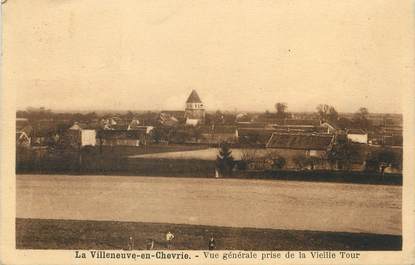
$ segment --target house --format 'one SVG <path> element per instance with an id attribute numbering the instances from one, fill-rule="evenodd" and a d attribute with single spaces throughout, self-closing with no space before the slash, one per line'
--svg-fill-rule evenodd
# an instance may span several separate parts
<path id="1" fill-rule="evenodd" d="M 192 91 L 185 103 L 186 104 L 185 111 L 186 124 L 190 125 L 199 124 L 203 124 L 205 119 L 205 110 L 204 105 L 195 89 L 193 90 Z M 196 120 L 198 121 L 193 121 Z"/>
<path id="2" fill-rule="evenodd" d="M 361 129 L 350 129 L 346 131 L 347 137 L 350 141 L 356 143 L 367 144 L 368 142 L 368 133 L 364 131 Z"/>
<path id="3" fill-rule="evenodd" d="M 186 121 L 186 125 L 189 126 L 196 126 L 200 124 L 201 122 L 201 120 L 199 119 L 195 119 L 187 118 Z"/>
<path id="4" fill-rule="evenodd" d="M 16 121 L 16 145 L 22 147 L 30 147 L 31 145 L 33 131 L 33 127 L 30 125 L 28 120 L 23 118 L 17 118 Z"/>
<path id="5" fill-rule="evenodd" d="M 18 132 L 16 132 L 16 145 L 19 147 L 23 147 L 27 148 L 30 147 L 31 143 L 31 139 L 27 134 L 26 132 L 22 131 Z"/>
<path id="6" fill-rule="evenodd" d="M 334 143 L 334 135 L 328 134 L 315 134 L 293 133 L 273 133 L 266 145 L 266 148 L 271 152 L 277 154 L 285 159 L 286 163 L 285 168 L 301 169 L 305 168 L 314 169 L 327 169 L 329 166 L 328 162 L 324 159 Z"/>
<path id="7" fill-rule="evenodd" d="M 108 146 L 143 146 L 147 145 L 151 142 L 152 138 L 151 131 L 153 130 L 148 130 L 148 128 L 140 128 L 142 129 L 130 130 L 102 130 L 98 131 L 97 135 L 98 143 L 99 145 Z"/>
<path id="8" fill-rule="evenodd" d="M 327 132 L 327 133 L 334 134 L 338 133 L 342 130 L 341 129 L 338 125 L 338 124 L 334 122 L 325 121 L 321 123 L 321 126 L 325 128 L 326 128 Z"/>
<path id="9" fill-rule="evenodd" d="M 276 132 L 287 133 L 320 133 L 318 134 L 330 133 L 327 129 L 326 127 L 320 126 L 298 126 L 285 125 L 281 126 L 274 126 L 274 128 Z"/>
<path id="10" fill-rule="evenodd" d="M 153 131 L 154 127 L 153 126 L 139 125 L 139 123 L 138 122 L 134 122 L 134 119 L 128 126 L 127 130 L 137 131 L 137 130 L 141 131 L 145 131 L 145 133 L 149 134 Z"/>
<path id="11" fill-rule="evenodd" d="M 325 127 L 320 125 L 320 123 L 318 120 L 308 119 L 280 119 L 275 122 L 272 126 L 275 130 L 276 132 L 287 133 L 329 133 L 328 129 Z"/>
<path id="12" fill-rule="evenodd" d="M 240 128 L 272 128 L 272 126 L 266 123 L 262 122 L 237 122 L 237 127 Z"/>
<path id="13" fill-rule="evenodd" d="M 236 126 L 226 125 L 214 125 L 210 126 L 203 126 L 200 128 L 201 132 L 201 143 L 214 144 L 218 144 L 223 142 L 234 143 L 236 142 L 237 138 L 237 133 L 236 135 L 237 128 Z"/>
<path id="14" fill-rule="evenodd" d="M 69 140 L 71 145 L 75 147 L 92 146 L 96 146 L 96 130 L 89 127 L 87 125 L 76 122 L 68 129 L 68 134 Z"/>
<path id="15" fill-rule="evenodd" d="M 139 126 L 140 126 L 140 121 L 137 119 L 133 119 L 128 125 L 127 130 L 130 130 L 135 128 Z"/>
<path id="16" fill-rule="evenodd" d="M 109 117 L 102 119 L 99 125 L 99 127 L 104 129 L 107 130 L 116 130 L 127 129 L 129 125 L 129 123 L 121 118 L 116 116 L 112 117 Z M 94 129 L 98 129 L 100 128 L 96 128 Z"/>
<path id="17" fill-rule="evenodd" d="M 252 118 L 248 113 L 238 113 L 235 118 L 235 121 L 238 122 L 249 122 L 253 119 Z"/>
<path id="18" fill-rule="evenodd" d="M 177 126 L 180 122 L 182 120 L 184 120 L 184 112 L 182 111 L 162 111 L 159 116 L 159 121 L 162 125 L 166 126 L 171 127 Z"/>
<path id="19" fill-rule="evenodd" d="M 302 134 L 280 133 L 273 133 L 266 145 L 266 148 L 292 150 L 298 150 L 306 156 L 309 157 L 320 157 L 325 154 L 330 149 L 332 145 L 334 140 L 334 136 L 327 134 Z"/>
<path id="20" fill-rule="evenodd" d="M 271 128 L 257 127 L 251 128 L 241 127 L 237 127 L 236 132 L 235 130 L 235 135 L 239 144 L 247 146 L 264 147 L 265 147 L 270 138 L 275 131 L 275 129 Z"/>
<path id="21" fill-rule="evenodd" d="M 33 125 L 33 131 L 31 134 L 31 145 L 34 146 L 49 146 L 55 144 L 57 141 L 58 135 L 55 121 L 46 119 L 42 119 L 32 123 Z"/>

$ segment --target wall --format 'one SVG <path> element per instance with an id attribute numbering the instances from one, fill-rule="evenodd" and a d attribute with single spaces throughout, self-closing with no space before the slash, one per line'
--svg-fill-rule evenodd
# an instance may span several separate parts
<path id="1" fill-rule="evenodd" d="M 203 143 L 220 143 L 224 141 L 231 143 L 232 143 L 236 142 L 236 138 L 234 133 L 203 133 L 205 134 L 201 134 L 201 138 L 202 138 L 200 142 Z"/>
<path id="2" fill-rule="evenodd" d="M 95 146 L 96 144 L 96 131 L 94 130 L 81 130 L 81 142 L 82 146 Z"/>
<path id="3" fill-rule="evenodd" d="M 205 110 L 203 109 L 186 109 L 185 112 L 185 116 L 186 118 L 195 119 L 199 119 L 204 120 L 205 116 Z"/>
<path id="4" fill-rule="evenodd" d="M 349 134 L 348 133 L 347 138 L 353 142 L 367 144 L 368 142 L 368 136 L 367 134 L 361 135 L 363 134 Z"/>
<path id="5" fill-rule="evenodd" d="M 107 146 L 140 146 L 140 140 L 136 139 L 103 139 L 102 141 L 102 145 Z"/>

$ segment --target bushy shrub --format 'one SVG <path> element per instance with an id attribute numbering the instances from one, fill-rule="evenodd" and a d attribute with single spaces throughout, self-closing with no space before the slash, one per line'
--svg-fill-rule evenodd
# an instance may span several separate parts
<path id="1" fill-rule="evenodd" d="M 366 162 L 366 170 L 368 171 L 372 171 L 381 173 L 383 175 L 386 168 L 392 166 L 399 167 L 399 160 L 393 151 L 385 148 L 385 149 L 373 151 L 367 155 Z"/>
<path id="2" fill-rule="evenodd" d="M 278 170 L 283 169 L 286 164 L 286 162 L 285 158 L 284 158 L 280 156 L 276 157 L 278 158 L 273 159 L 273 169 Z"/>

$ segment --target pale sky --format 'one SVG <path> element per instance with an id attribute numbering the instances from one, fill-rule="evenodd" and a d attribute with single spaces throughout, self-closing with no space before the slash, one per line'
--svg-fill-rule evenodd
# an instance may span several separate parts
<path id="1" fill-rule="evenodd" d="M 10 0 L 3 7 L 4 29 L 4 88 L 17 90 L 17 107 L 23 109 L 29 106 L 51 108 L 57 110 L 83 110 L 106 109 L 131 110 L 184 109 L 184 102 L 192 89 L 196 89 L 209 110 L 274 110 L 275 102 L 286 102 L 290 111 L 314 111 L 317 104 L 322 103 L 333 105 L 341 112 L 352 112 L 364 105 L 371 112 L 401 112 L 402 92 L 410 85 L 407 81 L 413 69 L 409 69 L 413 58 L 407 56 L 413 48 L 409 40 L 414 37 L 408 34 L 412 22 L 406 1 L 375 0 L 362 1 L 304 0 L 208 0 L 204 1 L 172 0 L 125 0 L 121 1 L 91 0 Z"/>

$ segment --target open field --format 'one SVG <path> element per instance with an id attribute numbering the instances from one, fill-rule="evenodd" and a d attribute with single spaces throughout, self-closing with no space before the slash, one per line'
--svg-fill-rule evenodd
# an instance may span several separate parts
<path id="1" fill-rule="evenodd" d="M 152 153 L 133 155 L 129 158 L 152 158 L 175 159 L 190 159 L 211 160 L 215 160 L 218 154 L 218 148 L 209 148 L 207 149 L 196 150 L 182 151 L 184 152 L 178 151 L 158 153 Z M 243 149 L 232 148 L 232 155 L 236 160 L 240 160 L 242 155 Z M 264 155 L 270 152 L 270 150 L 262 148 L 257 150 L 257 155 Z"/>
<path id="2" fill-rule="evenodd" d="M 169 224 L 130 222 L 96 221 L 55 220 L 37 219 L 16 219 L 16 248 L 21 249 L 128 249 L 129 236 L 134 238 L 134 249 L 146 249 L 148 240 L 154 240 L 154 249 L 166 249 L 165 233 L 170 230 L 175 236 L 172 249 L 181 249 L 200 250 L 207 249 L 207 243 L 211 235 L 215 236 L 216 250 L 356 250 L 400 250 L 402 246 L 402 236 L 355 233 L 325 232 L 290 230 L 239 228 Z"/>
<path id="3" fill-rule="evenodd" d="M 401 235 L 401 215 L 402 187 L 392 186 L 282 181 L 229 179 L 206 179 L 182 178 L 107 176 L 29 175 L 17 175 L 17 218 L 99 220 L 200 225 L 298 230 L 347 232 Z"/>
<path id="4" fill-rule="evenodd" d="M 176 145 L 178 146 L 172 146 L 170 149 L 166 148 L 154 148 L 153 152 L 151 148 L 147 152 L 140 151 L 129 156 L 131 158 L 151 158 L 174 159 L 190 159 L 211 160 L 215 160 L 218 154 L 218 148 L 209 148 L 206 146 L 195 145 L 193 150 L 191 145 L 185 146 Z M 253 153 L 257 157 L 263 157 L 276 152 L 282 156 L 288 158 L 294 156 L 298 154 L 298 152 L 294 150 L 286 150 L 267 148 L 231 148 L 232 154 L 235 160 L 240 160 L 244 152 L 248 152 L 252 155 Z M 381 149 L 381 147 L 371 146 L 358 146 L 362 149 L 368 149 L 364 152 L 367 152 Z M 393 151 L 396 156 L 401 157 L 402 155 L 402 148 L 394 148 Z M 130 153 L 125 153 L 123 154 L 127 155 Z"/>
<path id="5" fill-rule="evenodd" d="M 102 153 L 114 153 L 119 156 L 139 155 L 146 154 L 157 154 L 167 152 L 181 152 L 192 151 L 203 150 L 209 148 L 205 145 L 188 145 L 168 144 L 170 145 L 162 144 L 152 144 L 150 145 L 137 147 L 133 146 L 102 146 Z M 97 146 L 96 149 L 100 149 Z"/>

